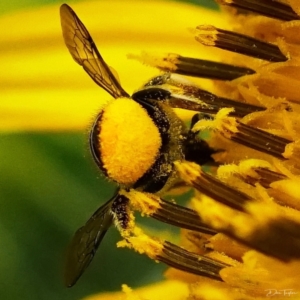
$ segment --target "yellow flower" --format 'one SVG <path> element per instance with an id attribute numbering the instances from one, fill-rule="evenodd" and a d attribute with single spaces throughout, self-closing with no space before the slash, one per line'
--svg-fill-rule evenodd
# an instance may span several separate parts
<path id="1" fill-rule="evenodd" d="M 220 164 L 215 177 L 203 172 L 198 165 L 186 162 L 177 162 L 176 166 L 183 180 L 197 190 L 189 205 L 199 214 L 202 222 L 218 233 L 194 232 L 183 230 L 181 244 L 188 252 L 167 242 L 151 238 L 135 225 L 133 216 L 128 230 L 120 230 L 124 239 L 118 246 L 131 248 L 156 260 L 165 262 L 175 267 L 167 270 L 165 283 L 133 291 L 124 285 L 122 293 L 93 296 L 86 299 L 159 299 L 163 297 L 160 293 L 168 290 L 173 299 L 259 299 L 275 296 L 281 300 L 288 296 L 300 300 L 298 269 L 300 265 L 300 219 L 297 187 L 299 182 L 298 171 L 299 167 L 298 150 L 299 139 L 298 130 L 298 86 L 299 52 L 298 39 L 290 33 L 299 29 L 299 17 L 295 12 L 298 8 L 294 2 L 270 4 L 253 1 L 255 9 L 243 0 L 224 1 L 229 7 L 229 24 L 226 29 L 195 23 L 195 39 L 203 44 L 227 50 L 231 52 L 220 52 L 220 57 L 225 54 L 223 62 L 230 65 L 218 65 L 218 71 L 199 71 L 201 62 L 188 58 L 176 47 L 176 54 L 154 55 L 148 51 L 139 55 L 133 54 L 129 56 L 165 71 L 215 79 L 209 99 L 205 98 L 206 93 L 194 86 L 167 78 L 164 83 L 179 94 L 191 97 L 197 105 L 207 105 L 213 111 L 216 105 L 220 110 L 215 116 L 200 115 L 192 130 L 198 132 L 207 129 L 211 131 L 210 145 L 221 151 L 215 155 L 215 160 Z M 162 208 L 155 205 L 160 202 L 152 196 L 144 196 L 136 192 L 122 193 L 130 199 L 132 207 L 147 215 L 154 215 Z M 249 14 L 241 13 L 234 8 L 248 9 Z M 204 80 L 199 84 L 204 88 Z M 206 263 L 210 266 L 207 270 Z"/>
<path id="2" fill-rule="evenodd" d="M 105 60 L 117 69 L 123 86 L 130 92 L 156 73 L 152 70 L 118 57 L 128 53 L 136 53 L 137 49 L 174 53 L 169 55 L 142 54 L 139 59 L 162 70 L 197 76 L 194 72 L 198 62 L 193 61 L 187 69 L 183 57 L 219 60 L 242 68 L 231 70 L 236 75 L 230 77 L 228 66 L 219 65 L 220 69 L 208 77 L 216 79 L 211 82 L 197 79 L 199 85 L 214 94 L 209 94 L 216 102 L 203 104 L 223 108 L 213 117 L 202 115 L 193 127 L 195 133 L 207 129 L 211 131 L 210 146 L 222 150 L 214 156 L 220 165 L 214 177 L 202 171 L 198 165 L 186 162 L 175 163 L 182 179 L 197 190 L 190 203 L 195 223 L 198 216 L 215 234 L 182 230 L 180 245 L 188 251 L 145 235 L 142 230 L 135 226 L 133 216 L 128 231 L 120 231 L 125 240 L 119 243 L 120 247 L 127 246 L 156 260 L 170 262 L 166 249 L 179 255 L 172 262 L 178 263 L 179 267 L 168 269 L 165 282 L 133 291 L 125 285 L 120 293 L 96 295 L 85 299 L 213 299 L 262 299 L 273 296 L 279 299 L 300 299 L 299 278 L 299 230 L 300 226 L 299 201 L 299 126 L 297 121 L 299 96 L 298 90 L 299 48 L 297 34 L 300 22 L 296 12 L 300 10 L 297 1 L 289 0 L 286 5 L 280 4 L 278 10 L 274 12 L 272 18 L 260 15 L 269 13 L 272 5 L 256 9 L 258 15 L 238 13 L 233 9 L 248 1 L 234 0 L 225 2 L 234 7 L 229 9 L 229 22 L 224 24 L 225 15 L 208 12 L 196 7 L 151 1 L 143 1 L 143 12 L 155 12 L 155 21 L 146 18 L 137 7 L 137 1 L 115 1 L 116 6 L 111 6 L 111 1 L 91 2 L 74 5 L 92 34 Z M 1 40 L 5 46 L 0 50 L 6 59 L 0 71 L 3 79 L 1 107 L 1 130 L 72 130 L 86 127 L 92 114 L 105 102 L 106 95 L 98 88 L 100 97 L 96 96 L 96 87 L 84 73 L 79 71 L 63 46 L 58 21 L 52 16 L 58 14 L 57 8 L 48 8 L 33 16 L 23 11 L 8 19 L 15 25 L 21 19 L 29 20 L 25 31 L 16 25 L 9 33 L 2 31 Z M 130 199 L 134 208 L 139 208 L 144 214 L 151 215 L 157 213 L 157 199 L 132 193 Z M 185 28 L 194 28 L 193 32 L 197 41 L 210 46 L 225 48 L 232 52 L 224 52 L 200 46 L 185 32 Z M 192 97 L 200 91 L 196 88 L 181 83 L 172 87 L 184 95 L 190 90 Z M 210 262 L 215 269 L 200 276 L 202 263 Z M 252 37 L 238 36 L 231 32 L 223 30 L 224 26 L 229 29 Z M 190 258 L 194 259 L 196 276 L 191 274 L 192 266 Z M 1 17 L 0 24 L 4 28 L 8 17 Z M 106 18 L 99 20 L 99 15 L 102 10 Z M 185 262 L 190 273 L 183 272 Z M 23 61 L 17 61 L 21 51 Z M 252 41 L 251 37 L 267 42 Z M 197 26 L 206 23 L 216 26 Z M 285 20 L 278 20 L 284 14 Z M 260 1 L 252 0 L 259 6 Z M 102 35 L 106 40 L 101 43 Z M 150 27 L 152 34 L 147 32 Z"/>

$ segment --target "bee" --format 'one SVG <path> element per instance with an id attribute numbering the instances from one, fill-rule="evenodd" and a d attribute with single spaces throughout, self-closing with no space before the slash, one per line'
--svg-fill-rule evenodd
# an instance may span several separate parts
<path id="1" fill-rule="evenodd" d="M 177 162 L 189 161 L 198 165 L 215 164 L 212 155 L 221 150 L 212 149 L 207 142 L 200 138 L 198 133 L 191 130 L 199 119 L 212 117 L 206 113 L 216 113 L 221 107 L 234 107 L 233 115 L 240 117 L 252 112 L 264 110 L 265 108 L 218 97 L 182 80 L 168 72 L 153 78 L 131 96 L 126 92 L 102 57 L 88 31 L 76 14 L 67 4 L 63 4 L 60 9 L 61 23 L 64 41 L 73 59 L 85 70 L 95 83 L 108 92 L 114 98 L 105 105 L 97 115 L 92 125 L 89 136 L 90 151 L 97 166 L 108 179 L 115 182 L 118 186 L 114 195 L 91 216 L 87 223 L 77 230 L 70 244 L 67 259 L 65 280 L 68 287 L 73 286 L 91 262 L 108 229 L 114 224 L 121 230 L 126 230 L 130 225 L 129 205 L 133 198 L 144 197 L 159 199 L 159 208 L 148 215 L 158 220 L 183 228 L 213 235 L 216 231 L 203 223 L 200 217 L 195 211 L 167 201 L 161 198 L 167 191 L 183 183 L 175 166 Z M 182 270 L 220 280 L 219 272 L 225 265 L 207 257 L 196 255 L 168 242 L 164 242 L 162 253 L 154 257 L 155 259 Z M 202 173 L 203 183 L 201 187 L 210 196 L 214 196 L 217 200 L 239 211 L 245 211 L 243 205 L 251 200 L 249 196 L 233 189 L 209 175 Z M 231 78 L 254 72 L 248 69 L 228 66 L 222 64 L 214 63 L 215 73 L 224 76 L 220 68 L 225 69 Z M 192 75 L 197 68 L 197 60 L 180 57 L 179 62 L 179 73 L 186 74 L 189 67 Z M 198 112 L 192 117 L 190 128 L 175 114 L 172 108 L 181 108 Z M 247 135 L 243 144 L 248 144 L 252 141 Z M 261 134 L 261 131 L 252 129 L 251 134 Z M 193 183 L 196 188 L 200 186 L 195 179 Z M 224 231 L 232 237 L 235 233 Z M 264 134 L 264 139 L 270 138 Z M 257 248 L 261 247 L 257 242 Z"/>
<path id="2" fill-rule="evenodd" d="M 167 90 L 157 87 L 160 82 L 168 79 L 172 76 L 168 74 L 154 78 L 146 84 L 144 88 L 136 92 L 130 97 L 120 84 L 102 57 L 87 29 L 75 13 L 67 4 L 63 4 L 60 9 L 61 22 L 64 41 L 74 60 L 81 65 L 91 78 L 114 98 L 98 113 L 90 131 L 89 144 L 93 159 L 103 174 L 118 185 L 115 195 L 96 211 L 84 226 L 76 232 L 71 243 L 67 260 L 66 275 L 66 286 L 73 286 L 92 260 L 105 234 L 116 218 L 122 226 L 126 226 L 126 207 L 128 199 L 119 191 L 132 189 L 142 192 L 162 195 L 179 181 L 173 162 L 175 161 L 188 160 L 201 164 L 214 161 L 211 156 L 215 151 L 209 147 L 207 143 L 191 132 L 173 111 L 168 101 L 172 94 Z M 187 104 L 185 99 L 185 109 Z"/>

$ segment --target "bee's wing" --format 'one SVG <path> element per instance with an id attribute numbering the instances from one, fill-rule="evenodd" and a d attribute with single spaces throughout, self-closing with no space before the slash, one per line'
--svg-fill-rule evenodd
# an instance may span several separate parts
<path id="1" fill-rule="evenodd" d="M 84 25 L 80 20 L 75 13 L 67 4 L 63 4 L 60 9 L 61 24 L 65 43 L 75 61 L 84 68 L 84 69 L 97 84 L 103 88 L 115 98 L 124 97 L 128 97 L 128 94 L 123 89 L 101 56 L 92 38 Z"/>
<path id="2" fill-rule="evenodd" d="M 88 266 L 92 260 L 104 236 L 109 228 L 113 223 L 113 216 L 111 212 L 111 208 L 112 204 L 115 199 L 115 196 L 107 202 L 96 211 L 83 227 L 79 228 L 76 232 L 69 246 L 67 254 L 66 266 L 65 273 L 65 280 L 66 286 L 70 287 L 74 285 L 83 273 Z"/>

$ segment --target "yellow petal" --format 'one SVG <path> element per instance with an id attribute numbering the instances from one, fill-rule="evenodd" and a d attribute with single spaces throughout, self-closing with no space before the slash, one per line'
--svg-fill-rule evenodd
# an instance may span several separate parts
<path id="1" fill-rule="evenodd" d="M 8 14 L 0 18 L 0 27 L 9 29 L 0 31 L 0 47 L 1 63 L 0 74 L 1 82 L 0 91 L 1 95 L 0 108 L 0 130 L 4 131 L 35 130 L 72 130 L 85 128 L 104 102 L 111 97 L 97 86 L 72 59 L 63 42 L 60 24 L 58 4 L 36 9 Z M 126 54 L 131 53 L 138 53 L 143 50 L 162 52 L 174 52 L 188 56 L 206 58 L 212 56 L 212 50 L 208 51 L 194 41 L 193 36 L 188 33 L 188 28 L 195 27 L 198 23 L 212 22 L 217 25 L 224 21 L 218 19 L 218 13 L 210 11 L 191 5 L 167 1 L 140 1 L 104 0 L 96 2 L 86 1 L 82 3 L 77 3 L 72 6 L 93 37 L 99 50 L 108 64 L 113 66 L 118 72 L 122 85 L 129 93 L 138 88 L 151 77 L 157 74 L 156 70 L 127 59 Z"/>
<path id="2" fill-rule="evenodd" d="M 143 299 L 152 300 L 156 300 L 167 299 L 178 300 L 187 299 L 189 292 L 187 284 L 183 282 L 175 280 L 168 280 L 162 282 L 150 285 L 146 287 L 136 289 L 133 291 L 126 286 L 123 286 L 123 292 L 117 292 L 105 293 L 97 295 L 89 296 L 83 300 L 122 300 L 120 299 L 129 300 L 145 300 Z M 170 299 L 170 292 L 172 293 L 172 297 Z"/>

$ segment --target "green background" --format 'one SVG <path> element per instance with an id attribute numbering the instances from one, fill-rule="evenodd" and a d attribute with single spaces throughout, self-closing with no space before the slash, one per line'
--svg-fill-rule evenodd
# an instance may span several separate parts
<path id="1" fill-rule="evenodd" d="M 165 269 L 164 265 L 155 263 L 146 257 L 125 249 L 117 249 L 115 244 L 120 238 L 118 232 L 114 229 L 109 231 L 90 267 L 75 287 L 68 289 L 63 286 L 63 278 L 64 252 L 67 244 L 76 229 L 85 223 L 94 211 L 113 194 L 114 186 L 103 179 L 91 159 L 88 150 L 86 132 L 72 133 L 27 133 L 1 134 L 0 139 L 0 258 L 0 300 L 17 299 L 29 300 L 77 299 L 102 291 L 119 290 L 122 283 L 126 283 L 132 287 L 160 280 Z M 0 1 L 0 14 L 7 13 L 15 10 L 53 3 L 61 3 L 61 1 L 41 0 L 16 1 Z M 216 7 L 213 1 L 200 1 L 186 1 L 208 6 L 212 8 Z M 170 228 L 163 225 L 158 225 L 162 228 Z"/>

